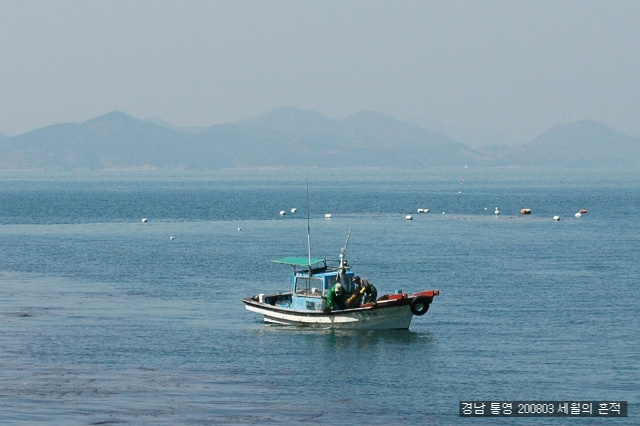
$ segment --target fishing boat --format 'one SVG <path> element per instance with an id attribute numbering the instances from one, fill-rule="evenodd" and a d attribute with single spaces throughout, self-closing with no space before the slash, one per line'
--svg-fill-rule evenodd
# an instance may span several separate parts
<path id="1" fill-rule="evenodd" d="M 354 278 L 356 275 L 344 256 L 351 231 L 337 261 L 330 261 L 325 258 L 297 257 L 289 257 L 272 261 L 294 268 L 291 274 L 291 290 L 275 294 L 259 294 L 242 300 L 247 310 L 263 315 L 265 323 L 305 327 L 370 330 L 408 329 L 414 316 L 422 316 L 428 311 L 434 297 L 440 294 L 438 290 L 428 290 L 410 294 L 397 290 L 392 294 L 386 294 L 369 303 L 359 303 L 364 292 L 359 290 Z M 347 305 L 340 309 L 327 309 L 327 297 L 333 286 L 338 283 L 343 288 Z"/>

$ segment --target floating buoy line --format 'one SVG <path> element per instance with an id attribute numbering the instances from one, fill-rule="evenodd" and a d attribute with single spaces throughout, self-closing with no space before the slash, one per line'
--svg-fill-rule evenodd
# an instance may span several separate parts
<path id="1" fill-rule="evenodd" d="M 532 215 L 532 208 L 523 208 L 518 212 L 522 215 Z M 587 209 L 581 209 L 576 213 L 574 215 L 575 218 L 580 218 L 587 213 Z M 430 212 L 430 209 L 425 207 L 417 208 L 417 213 L 421 214 Z M 493 213 L 497 216 L 501 214 L 500 208 L 497 205 L 494 209 Z M 413 220 L 413 215 L 407 213 L 404 217 L 405 220 L 409 221 Z M 325 213 L 324 216 L 325 219 L 332 219 L 333 216 L 332 213 Z M 288 211 L 284 210 L 280 210 L 279 213 L 280 216 L 286 216 Z M 294 207 L 289 210 L 293 215 L 297 212 L 297 208 Z M 560 215 L 554 215 L 553 218 L 554 221 L 560 221 Z M 147 218 L 142 218 L 142 222 L 145 223 L 147 222 Z M 482 209 L 486 212 L 489 208 L 487 206 Z M 444 215 L 448 212 L 442 211 L 442 215 Z M 239 232 L 243 228 L 237 228 Z M 514 218 L 513 216 L 509 216 L 509 218 Z"/>

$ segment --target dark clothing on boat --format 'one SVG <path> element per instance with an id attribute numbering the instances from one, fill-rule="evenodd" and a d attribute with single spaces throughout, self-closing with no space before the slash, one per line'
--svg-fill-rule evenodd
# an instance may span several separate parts
<path id="1" fill-rule="evenodd" d="M 364 298 L 363 303 L 376 302 L 377 298 L 377 289 L 369 280 L 360 278 L 359 276 L 354 276 L 354 282 L 361 287 L 364 291 Z"/>
<path id="2" fill-rule="evenodd" d="M 372 283 L 365 279 L 363 279 L 363 287 L 365 290 L 364 303 L 376 302 L 377 298 L 377 289 Z"/>
<path id="3" fill-rule="evenodd" d="M 361 305 L 364 292 L 364 288 L 363 288 L 357 283 L 353 280 L 353 291 L 347 300 L 346 303 L 348 309 L 356 308 Z"/>

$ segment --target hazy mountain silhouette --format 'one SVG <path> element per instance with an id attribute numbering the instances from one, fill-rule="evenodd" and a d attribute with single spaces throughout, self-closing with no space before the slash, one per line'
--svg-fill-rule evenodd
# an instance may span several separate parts
<path id="1" fill-rule="evenodd" d="M 290 134 L 299 136 L 317 133 L 334 133 L 337 121 L 327 117 L 317 112 L 290 107 L 283 107 L 258 116 L 241 121 L 237 124 L 260 128 L 267 128 Z"/>
<path id="2" fill-rule="evenodd" d="M 207 127 L 198 126 L 192 127 L 186 127 L 176 126 L 160 118 L 156 117 L 151 117 L 144 120 L 146 122 L 161 126 L 161 127 L 165 127 L 180 133 L 189 133 L 200 134 L 204 133 L 207 129 Z"/>
<path id="3" fill-rule="evenodd" d="M 584 120 L 565 124 L 558 124 L 523 146 L 496 154 L 495 163 L 509 165 L 514 164 L 526 166 L 554 166 L 587 167 L 640 166 L 640 139 L 618 132 L 601 123 L 590 120 Z"/>
<path id="4" fill-rule="evenodd" d="M 584 121 L 555 126 L 523 146 L 513 148 L 499 145 L 473 149 L 440 133 L 372 111 L 363 111 L 341 120 L 331 119 L 317 112 L 286 107 L 233 124 L 216 125 L 206 128 L 181 128 L 159 119 L 140 120 L 118 110 L 82 123 L 57 124 L 12 137 L 0 135 L 0 169 L 127 169 L 131 168 L 194 169 L 313 166 L 318 167 L 393 167 L 468 166 L 570 166 L 587 167 L 640 165 L 640 139 L 617 132 L 600 123 Z"/>
<path id="5" fill-rule="evenodd" d="M 403 121 L 371 111 L 363 111 L 342 120 L 335 120 L 313 111 L 307 111 L 285 107 L 240 123 L 256 128 L 278 131 L 289 135 L 309 149 L 312 154 L 319 157 L 314 160 L 321 166 L 392 166 L 421 167 L 433 165 L 463 165 L 476 157 L 481 158 L 482 154 L 462 144 L 452 141 L 443 135 Z"/>
<path id="6" fill-rule="evenodd" d="M 176 145 L 180 140 L 180 136 L 175 132 L 163 127 L 141 121 L 121 112 L 115 111 L 103 116 L 92 119 L 80 124 L 70 123 L 49 126 L 4 140 L 2 144 L 0 163 L 0 168 L 37 169 L 67 169 L 86 168 L 93 169 L 116 168 L 132 168 L 166 166 L 165 158 L 173 158 L 172 165 L 180 165 L 180 152 L 176 152 Z"/>
<path id="7" fill-rule="evenodd" d="M 417 118 L 413 118 L 411 122 L 422 127 L 441 133 L 453 140 L 462 142 L 476 149 L 492 146 L 512 146 L 521 145 L 527 141 L 516 139 L 504 131 L 488 126 L 458 125 L 454 125 Z"/>

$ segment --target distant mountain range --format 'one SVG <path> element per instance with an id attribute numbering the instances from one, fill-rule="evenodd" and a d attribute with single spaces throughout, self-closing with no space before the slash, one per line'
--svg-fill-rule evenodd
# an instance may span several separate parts
<path id="1" fill-rule="evenodd" d="M 524 145 L 517 147 L 498 145 L 475 149 L 435 131 L 371 111 L 364 111 L 341 120 L 331 119 L 317 112 L 286 107 L 236 123 L 197 128 L 179 128 L 159 119 L 140 120 L 118 110 L 82 123 L 57 124 L 12 137 L 0 134 L 0 170 L 144 169 L 198 169 L 288 167 L 402 167 L 415 168 L 439 166 L 500 167 L 558 166 L 565 167 L 640 167 L 640 139 L 616 131 L 596 121 L 581 121 L 555 126 Z"/>

